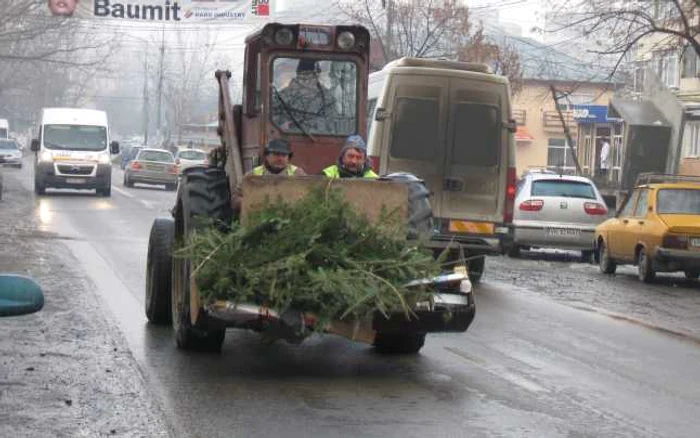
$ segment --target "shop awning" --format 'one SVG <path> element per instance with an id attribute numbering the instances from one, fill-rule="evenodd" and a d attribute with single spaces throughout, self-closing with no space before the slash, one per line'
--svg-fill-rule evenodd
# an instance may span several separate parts
<path id="1" fill-rule="evenodd" d="M 515 138 L 516 142 L 531 142 L 535 139 L 534 138 L 529 132 L 525 126 L 518 126 L 515 134 Z"/>
<path id="2" fill-rule="evenodd" d="M 612 97 L 609 107 L 609 115 L 622 118 L 627 125 L 638 126 L 671 126 L 660 110 L 650 101 L 646 100 L 634 100 Z"/>

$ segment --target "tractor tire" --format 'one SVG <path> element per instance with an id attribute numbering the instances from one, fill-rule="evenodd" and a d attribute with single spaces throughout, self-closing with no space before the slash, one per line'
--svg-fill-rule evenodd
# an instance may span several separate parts
<path id="1" fill-rule="evenodd" d="M 468 274 L 470 282 L 475 285 L 480 283 L 482 279 L 485 268 L 485 256 L 481 256 L 468 260 Z"/>
<path id="2" fill-rule="evenodd" d="M 173 218 L 156 218 L 151 229 L 149 241 L 146 274 L 145 311 L 148 321 L 156 325 L 165 325 L 172 323 L 171 302 L 172 271 L 175 224 Z"/>
<path id="3" fill-rule="evenodd" d="M 381 354 L 404 355 L 417 354 L 424 345 L 426 333 L 377 333 L 373 345 L 376 351 Z"/>
<path id="4" fill-rule="evenodd" d="M 423 180 L 410 173 L 394 173 L 381 177 L 382 180 L 390 180 L 408 183 L 408 239 L 417 239 L 430 238 L 434 232 L 434 221 L 432 208 L 430 200 L 430 193 Z"/>
<path id="5" fill-rule="evenodd" d="M 225 230 L 230 224 L 232 214 L 230 203 L 229 183 L 224 170 L 217 168 L 191 168 L 184 172 L 179 186 L 175 211 L 175 249 L 185 246 L 189 236 L 198 229 L 202 229 L 213 225 Z M 192 324 L 190 316 L 190 260 L 185 257 L 178 257 L 173 259 L 172 296 L 171 304 L 172 312 L 172 320 L 177 347 L 186 350 L 214 352 L 220 351 L 225 335 L 225 328 L 217 327 L 199 327 Z"/>

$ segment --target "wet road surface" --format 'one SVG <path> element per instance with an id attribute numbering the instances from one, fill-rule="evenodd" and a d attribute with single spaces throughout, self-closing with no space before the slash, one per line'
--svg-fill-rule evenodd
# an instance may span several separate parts
<path id="1" fill-rule="evenodd" d="M 488 273 L 476 296 L 477 318 L 467 333 L 429 336 L 419 357 L 386 357 L 375 354 L 369 347 L 336 337 L 314 338 L 297 347 L 281 342 L 266 348 L 256 334 L 229 330 L 221 355 L 183 353 L 175 349 L 169 329 L 147 325 L 142 308 L 147 241 L 152 220 L 172 208 L 174 193 L 158 188 L 123 188 L 119 169 L 114 171 L 112 198 L 65 192 L 37 198 L 37 216 L 45 229 L 62 235 L 61 244 L 76 257 L 95 285 L 95 290 L 115 316 L 148 383 L 148 388 L 159 402 L 174 436 L 402 437 L 525 436 L 697 436 L 700 425 L 700 345 L 687 337 L 673 336 L 632 323 L 562 304 L 543 294 L 541 288 L 564 290 L 574 286 L 541 277 L 538 283 L 518 280 L 516 288 L 506 277 L 513 270 L 526 271 L 529 262 L 536 268 L 539 260 L 495 260 L 496 272 Z M 610 279 L 619 288 L 632 290 L 639 286 L 623 276 Z M 582 274 L 599 293 L 604 285 L 594 271 Z M 31 168 L 18 173 L 24 185 L 32 189 Z M 560 269 L 568 272 L 572 268 L 564 263 Z M 527 271 L 517 275 L 527 279 Z"/>

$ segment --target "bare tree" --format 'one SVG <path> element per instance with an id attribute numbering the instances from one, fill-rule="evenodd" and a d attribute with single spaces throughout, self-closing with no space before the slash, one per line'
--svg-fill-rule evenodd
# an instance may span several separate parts
<path id="1" fill-rule="evenodd" d="M 4 110 L 24 115 L 28 118 L 42 106 L 54 104 L 77 104 L 83 97 L 93 74 L 105 66 L 105 61 L 110 55 L 110 36 L 94 32 L 78 20 L 50 16 L 46 10 L 46 2 L 42 0 L 3 0 L 0 4 L 0 97 L 6 102 Z"/>
<path id="2" fill-rule="evenodd" d="M 653 1 L 643 0 L 621 1 L 591 0 L 578 0 L 573 2 L 566 2 L 550 14 L 550 21 L 556 23 L 551 32 L 562 32 L 568 29 L 577 29 L 582 36 L 591 39 L 594 47 L 588 50 L 597 55 L 617 57 L 610 74 L 614 74 L 620 67 L 625 59 L 642 40 L 649 36 L 655 35 L 659 37 L 655 44 L 660 47 L 666 46 L 677 47 L 679 41 L 691 46 L 700 57 L 700 43 L 697 38 L 700 33 L 700 25 L 697 24 L 700 13 L 700 0 L 663 0 Z"/>
<path id="3" fill-rule="evenodd" d="M 456 0 L 361 0 L 356 2 L 337 0 L 339 6 L 350 19 L 368 25 L 374 42 L 380 47 L 381 59 L 373 68 L 378 69 L 388 62 L 403 56 L 430 58 L 445 58 L 476 62 L 483 62 L 492 66 L 496 73 L 508 76 L 511 81 L 513 93 L 520 89 L 522 75 L 517 52 L 510 47 L 502 47 L 487 37 L 482 27 L 471 22 L 468 8 Z"/>
<path id="4" fill-rule="evenodd" d="M 171 49 L 172 53 L 168 58 L 165 68 L 165 75 L 163 89 L 163 94 L 167 104 L 168 119 L 170 124 L 170 134 L 180 138 L 183 126 L 189 123 L 205 123 L 207 114 L 200 109 L 208 96 L 218 96 L 214 93 L 216 84 L 213 78 L 213 73 L 218 65 L 224 64 L 223 58 L 216 53 L 217 33 L 205 30 L 196 33 L 183 31 L 175 31 L 175 40 Z M 215 108 L 213 100 L 210 108 Z"/>

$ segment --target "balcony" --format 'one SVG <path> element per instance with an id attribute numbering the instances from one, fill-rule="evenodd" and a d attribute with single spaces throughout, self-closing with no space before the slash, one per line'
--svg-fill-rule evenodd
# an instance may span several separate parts
<path id="1" fill-rule="evenodd" d="M 526 110 L 522 109 L 516 109 L 514 110 L 513 111 L 513 117 L 515 120 L 517 124 L 521 126 L 526 124 Z"/>
<path id="2" fill-rule="evenodd" d="M 564 131 L 558 112 L 555 110 L 551 111 L 543 111 L 543 126 L 546 131 L 553 131 L 562 132 Z M 574 119 L 572 111 L 562 111 L 562 113 L 564 120 L 570 131 L 574 134 L 577 132 L 577 125 Z"/>

